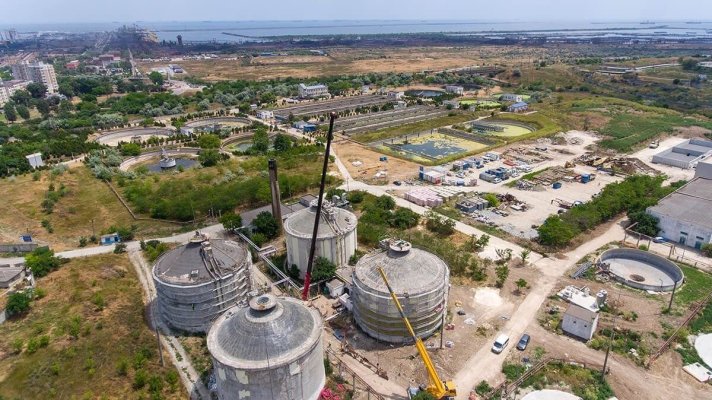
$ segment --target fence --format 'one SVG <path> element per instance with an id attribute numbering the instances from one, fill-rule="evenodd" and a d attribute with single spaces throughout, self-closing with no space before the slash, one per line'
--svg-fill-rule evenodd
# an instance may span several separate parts
<path id="1" fill-rule="evenodd" d="M 333 374 L 344 380 L 346 385 L 349 385 L 353 391 L 353 399 L 382 400 L 387 400 L 361 378 L 341 360 L 333 350 L 327 348 L 325 351 L 325 356 L 326 358 L 332 366 Z"/>

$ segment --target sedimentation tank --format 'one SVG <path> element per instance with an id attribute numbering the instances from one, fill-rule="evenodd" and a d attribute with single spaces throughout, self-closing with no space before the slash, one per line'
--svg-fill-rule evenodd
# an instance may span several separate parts
<path id="1" fill-rule="evenodd" d="M 318 312 L 305 306 L 302 302 L 291 298 L 277 298 L 268 294 L 251 298 L 248 307 L 233 307 L 216 320 L 207 337 L 207 346 L 212 358 L 216 378 L 218 398 L 222 400 L 248 399 L 253 400 L 317 400 L 325 383 L 324 357 L 321 338 L 322 322 Z"/>
<path id="2" fill-rule="evenodd" d="M 357 220 L 356 216 L 350 211 L 333 206 L 328 200 L 323 200 L 322 213 L 320 220 L 315 252 L 315 257 L 325 257 L 338 266 L 346 265 L 350 257 L 354 254 L 357 247 L 357 238 L 356 234 Z M 284 229 L 286 238 L 287 254 L 288 265 L 297 265 L 300 271 L 300 277 L 303 278 L 307 267 L 314 222 L 316 216 L 317 200 L 313 200 L 308 208 L 293 213 L 284 220 Z"/>
<path id="3" fill-rule="evenodd" d="M 173 328 L 189 332 L 206 332 L 212 323 L 221 313 L 240 302 L 246 303 L 249 289 L 249 269 L 251 265 L 251 255 L 244 246 L 233 241 L 218 239 L 210 239 L 205 235 L 197 232 L 190 242 L 166 253 L 157 260 L 153 268 L 152 275 L 155 283 L 160 317 Z"/>
<path id="4" fill-rule="evenodd" d="M 674 263 L 664 258 L 649 252 L 636 249 L 618 248 L 608 250 L 601 254 L 599 261 L 603 269 L 609 272 L 614 279 L 624 284 L 638 289 L 654 291 L 672 291 L 674 287 L 679 287 L 683 282 L 684 276 L 682 270 Z"/>
<path id="5" fill-rule="evenodd" d="M 378 267 L 382 267 L 414 330 L 419 337 L 424 338 L 432 334 L 440 327 L 445 314 L 449 287 L 449 269 L 445 262 L 435 255 L 426 251 L 412 247 L 410 243 L 399 240 L 383 243 L 385 249 L 362 257 L 357 264 L 352 276 L 353 283 L 351 290 L 354 317 L 359 327 L 373 338 L 387 342 L 400 343 L 411 341 L 410 336 L 382 278 L 378 271 Z"/>

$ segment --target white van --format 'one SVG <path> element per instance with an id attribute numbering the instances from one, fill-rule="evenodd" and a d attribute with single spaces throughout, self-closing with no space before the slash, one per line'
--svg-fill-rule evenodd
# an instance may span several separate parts
<path id="1" fill-rule="evenodd" d="M 491 349 L 493 353 L 499 354 L 505 349 L 508 344 L 509 340 L 508 336 L 504 334 L 500 334 L 496 339 Z"/>

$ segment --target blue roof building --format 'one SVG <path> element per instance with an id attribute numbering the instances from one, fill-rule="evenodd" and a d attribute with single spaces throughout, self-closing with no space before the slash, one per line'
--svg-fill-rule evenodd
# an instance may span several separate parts
<path id="1" fill-rule="evenodd" d="M 518 102 L 508 106 L 507 110 L 510 112 L 522 112 L 528 110 L 528 104 L 525 102 Z"/>

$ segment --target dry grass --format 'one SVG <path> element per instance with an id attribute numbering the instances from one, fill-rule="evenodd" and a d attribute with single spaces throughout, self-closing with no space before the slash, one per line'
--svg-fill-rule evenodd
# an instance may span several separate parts
<path id="1" fill-rule="evenodd" d="M 139 228 L 138 233 L 145 236 L 164 235 L 176 229 L 175 225 L 159 222 L 136 222 L 104 183 L 94 178 L 85 166 L 78 166 L 54 178 L 49 171 L 43 171 L 39 180 L 35 181 L 31 174 L 0 180 L 0 191 L 3 195 L 3 212 L 0 212 L 0 241 L 14 242 L 23 232 L 31 232 L 36 239 L 49 244 L 57 251 L 78 247 L 79 236 L 92 236 L 92 220 L 94 220 L 94 230 L 97 235 L 103 230 L 113 225 L 129 226 L 135 223 Z M 46 214 L 40 206 L 51 182 L 57 191 L 63 183 L 68 193 L 57 202 L 51 214 Z M 50 233 L 40 224 L 43 219 L 48 220 L 55 232 Z"/>
<path id="2" fill-rule="evenodd" d="M 160 366 L 155 339 L 145 322 L 141 289 L 133 268 L 126 256 L 112 254 L 72 260 L 53 273 L 38 280 L 38 286 L 47 292 L 46 297 L 33 302 L 31 310 L 21 318 L 9 320 L 0 326 L 0 393 L 8 399 L 87 399 L 102 398 L 121 399 L 149 397 L 148 385 L 136 391 L 132 386 L 138 370 L 144 371 L 148 377 L 162 382 L 161 398 L 170 399 L 186 398 L 179 381 L 171 386 L 166 379 L 167 374 L 177 374 L 169 363 L 165 368 Z M 44 336 L 49 339 L 49 344 L 32 352 L 30 342 Z M 121 374 L 118 367 L 124 360 L 127 365 L 126 374 Z M 18 355 L 15 350 L 16 341 L 21 344 L 21 351 Z M 141 361 L 140 353 L 145 353 L 146 359 Z"/>

